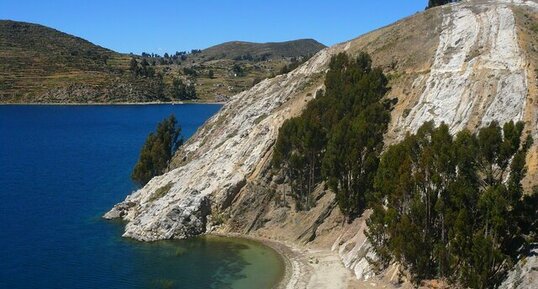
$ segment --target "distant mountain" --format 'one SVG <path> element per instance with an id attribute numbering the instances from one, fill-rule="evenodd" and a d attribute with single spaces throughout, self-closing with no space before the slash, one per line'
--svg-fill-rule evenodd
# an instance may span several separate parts
<path id="1" fill-rule="evenodd" d="M 178 96 L 174 89 L 174 80 L 180 80 L 185 84 L 196 88 L 197 101 L 225 100 L 230 96 L 249 88 L 259 80 L 278 74 L 284 66 L 319 51 L 325 46 L 313 40 L 301 40 L 278 43 L 259 44 L 238 42 L 227 43 L 192 53 L 169 55 L 144 54 L 144 56 L 123 54 L 101 47 L 83 39 L 42 25 L 0 19 L 0 103 L 103 103 L 168 101 L 185 100 L 183 96 Z M 133 57 L 137 62 L 138 68 L 131 68 Z"/>
<path id="2" fill-rule="evenodd" d="M 316 53 L 320 50 L 327 47 L 313 39 L 301 39 L 297 40 L 282 42 L 258 43 L 236 41 L 228 42 L 213 46 L 206 49 L 202 50 L 202 54 L 208 57 L 235 59 L 250 55 L 254 58 L 259 58 L 264 57 L 269 58 L 298 57 Z"/>

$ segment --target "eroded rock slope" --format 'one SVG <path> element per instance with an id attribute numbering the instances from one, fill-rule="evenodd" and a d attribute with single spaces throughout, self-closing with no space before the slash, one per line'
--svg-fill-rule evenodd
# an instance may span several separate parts
<path id="1" fill-rule="evenodd" d="M 173 161 L 178 167 L 163 175 L 153 179 L 143 188 L 135 192 L 105 215 L 105 219 L 120 217 L 128 221 L 124 236 L 147 241 L 172 238 L 184 238 L 205 232 L 208 216 L 213 212 L 222 211 L 229 206 L 235 196 L 253 173 L 263 157 L 268 154 L 283 121 L 298 113 L 302 107 L 318 88 L 321 81 L 321 74 L 326 67 L 333 49 L 328 49 L 319 53 L 304 65 L 291 73 L 263 81 L 250 90 L 237 95 L 201 128 L 186 144 L 178 155 L 186 159 Z"/>

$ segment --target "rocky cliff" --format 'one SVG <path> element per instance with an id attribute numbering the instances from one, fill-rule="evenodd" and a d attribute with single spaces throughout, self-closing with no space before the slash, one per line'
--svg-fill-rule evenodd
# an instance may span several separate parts
<path id="1" fill-rule="evenodd" d="M 322 86 L 324 73 L 331 56 L 342 51 L 352 54 L 362 51 L 371 53 L 375 65 L 381 66 L 390 78 L 391 90 L 386 97 L 398 99 L 386 139 L 390 143 L 415 130 L 425 121 L 447 122 L 453 133 L 465 127 L 473 130 L 494 120 L 503 123 L 510 120 L 524 120 L 528 134 L 538 139 L 538 88 L 537 84 L 538 36 L 538 5 L 537 1 L 480 1 L 476 0 L 434 8 L 347 42 L 323 50 L 291 73 L 263 81 L 251 89 L 235 96 L 191 138 L 176 156 L 169 172 L 152 180 L 148 185 L 132 194 L 106 214 L 106 218 L 122 218 L 127 221 L 124 236 L 144 240 L 183 238 L 207 232 L 238 232 L 338 251 L 344 264 L 359 277 L 370 277 L 372 273 L 365 256 L 373 256 L 364 234 L 366 215 L 347 225 L 335 205 L 333 194 L 321 186 L 316 189 L 316 206 L 308 212 L 295 212 L 292 198 L 286 195 L 288 188 L 284 179 L 273 177 L 268 164 L 279 128 L 284 120 L 297 115 Z M 538 182 L 538 150 L 535 144 L 528 156 L 528 174 L 526 188 Z M 391 268 L 383 278 L 389 282 L 397 279 L 397 268 Z"/>
<path id="2" fill-rule="evenodd" d="M 106 214 L 106 218 L 121 217 L 129 222 L 126 227 L 125 236 L 148 241 L 152 240 L 172 238 L 183 238 L 205 232 L 210 215 L 226 210 L 232 203 L 235 196 L 249 180 L 255 178 L 257 169 L 263 167 L 263 161 L 269 155 L 279 129 L 283 121 L 298 113 L 320 86 L 323 72 L 335 48 L 324 50 L 302 66 L 291 73 L 263 81 L 248 91 L 236 95 L 189 140 L 178 153 L 173 163 L 176 168 L 161 176 L 154 178 L 143 188 L 131 195 L 123 202 Z M 168 191 L 156 196 L 156 192 L 165 187 L 171 187 Z"/>

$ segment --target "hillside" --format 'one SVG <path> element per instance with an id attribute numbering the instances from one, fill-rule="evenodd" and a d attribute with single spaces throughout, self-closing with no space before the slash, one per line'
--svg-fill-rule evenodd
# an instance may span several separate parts
<path id="1" fill-rule="evenodd" d="M 310 54 L 315 54 L 326 46 L 312 39 L 300 39 L 300 40 L 272 43 L 262 43 L 242 42 L 238 41 L 228 42 L 213 46 L 206 49 L 202 50 L 201 55 L 203 55 L 207 58 L 220 58 L 235 59 L 247 56 L 250 56 L 254 58 L 276 59 L 284 57 L 284 58 L 299 57 Z"/>
<path id="2" fill-rule="evenodd" d="M 125 71 L 128 67 L 129 57 L 95 45 L 84 40 L 41 25 L 11 21 L 0 21 L 0 102 L 104 102 L 161 100 L 154 93 L 151 81 L 135 81 Z"/>
<path id="3" fill-rule="evenodd" d="M 179 52 L 166 58 L 159 56 L 147 58 L 151 62 L 156 61 L 156 70 L 164 72 L 165 82 L 171 83 L 171 79 L 178 77 L 187 83 L 195 83 L 197 93 L 201 100 L 214 101 L 227 101 L 231 96 L 248 89 L 263 79 L 273 77 L 286 71 L 287 67 L 295 67 L 306 60 L 325 46 L 314 40 L 295 40 L 278 43 L 254 43 L 235 41 L 218 45 L 202 50 L 194 50 L 189 53 Z"/>
<path id="4" fill-rule="evenodd" d="M 180 79 L 187 85 L 192 85 L 196 90 L 196 101 L 224 101 L 227 97 L 249 88 L 256 82 L 279 73 L 282 67 L 320 50 L 324 46 L 312 40 L 302 40 L 283 43 L 261 44 L 249 43 L 246 47 L 240 41 L 210 48 L 202 53 L 184 53 L 180 55 L 130 55 L 118 53 L 95 45 L 85 40 L 41 25 L 7 20 L 1 20 L 0 25 L 0 102 L 31 103 L 97 103 L 171 101 L 187 100 L 173 93 L 173 84 L 175 79 Z M 271 54 L 272 58 L 240 59 L 231 59 L 217 55 L 239 53 L 246 55 Z M 140 69 L 144 60 L 148 63 L 147 73 L 133 73 L 131 66 L 131 58 L 135 58 Z"/>
<path id="5" fill-rule="evenodd" d="M 322 182 L 311 193 L 314 204 L 309 210 L 294 210 L 296 201 L 290 194 L 289 179 L 273 175 L 271 160 L 278 132 L 284 121 L 300 114 L 323 86 L 324 77 L 331 57 L 343 51 L 353 56 L 364 50 L 371 55 L 375 66 L 380 66 L 389 79 L 390 90 L 384 97 L 397 100 L 385 138 L 387 144 L 395 143 L 409 132 L 413 134 L 424 121 L 444 122 L 453 134 L 464 128 L 474 132 L 494 120 L 502 124 L 512 120 L 525 122 L 524 134 L 538 139 L 538 88 L 537 83 L 538 5 L 536 1 L 501 1 L 475 0 L 433 8 L 347 42 L 322 50 L 301 66 L 290 73 L 262 81 L 251 89 L 236 95 L 190 139 L 177 154 L 170 171 L 151 180 L 146 186 L 132 194 L 106 214 L 105 218 L 121 218 L 127 221 L 124 236 L 147 241 L 174 238 L 184 238 L 204 233 L 232 233 L 274 240 L 292 247 L 295 255 L 290 260 L 292 271 L 288 288 L 411 288 L 404 270 L 396 263 L 377 276 L 367 259 L 376 258 L 365 235 L 370 210 L 349 222 L 336 205 L 335 195 Z M 522 258 L 517 270 L 510 272 L 510 278 L 503 288 L 534 288 L 538 279 L 535 270 L 529 267 L 536 263 L 536 255 Z M 527 176 L 523 184 L 528 195 L 532 186 L 538 184 L 538 146 L 536 142 L 527 153 Z M 360 281 L 350 281 L 347 274 L 339 275 L 338 282 L 324 277 L 343 264 Z M 152 198 L 161 187 L 171 188 L 166 194 Z M 432 286 L 443 282 L 435 279 Z"/>

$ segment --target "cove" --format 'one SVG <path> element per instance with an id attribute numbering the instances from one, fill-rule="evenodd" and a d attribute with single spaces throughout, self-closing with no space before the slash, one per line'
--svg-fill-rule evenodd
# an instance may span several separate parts
<path id="1" fill-rule="evenodd" d="M 19 105 L 0 106 L 0 288 L 77 288 L 84 289 L 107 288 L 143 288 L 214 289 L 272 288 L 283 274 L 283 263 L 277 253 L 264 245 L 248 240 L 210 236 L 181 240 L 146 243 L 122 238 L 123 224 L 101 220 L 101 215 L 135 189 L 129 176 L 145 138 L 158 122 L 171 114 L 175 115 L 183 129 L 183 136 L 188 137 L 219 109 L 220 105 L 183 104 L 179 105 L 50 106 L 46 105 L 33 106 Z"/>

